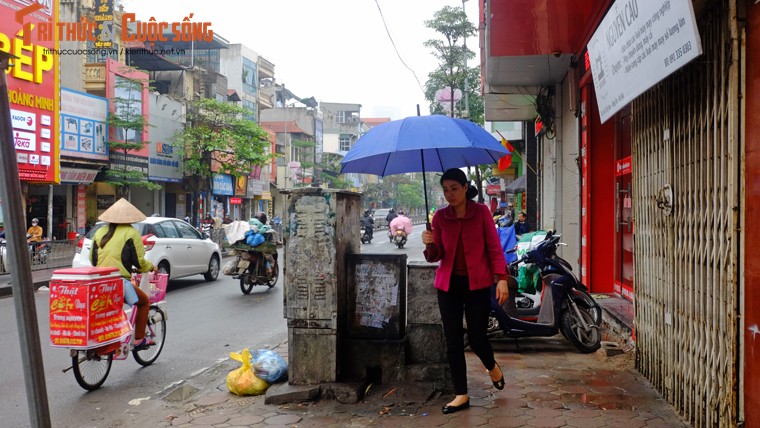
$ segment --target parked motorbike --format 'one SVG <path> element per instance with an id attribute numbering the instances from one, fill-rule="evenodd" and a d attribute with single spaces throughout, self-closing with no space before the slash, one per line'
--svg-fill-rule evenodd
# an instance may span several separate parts
<path id="1" fill-rule="evenodd" d="M 491 292 L 491 312 L 488 328 L 488 336 L 492 338 L 505 336 L 510 338 L 529 337 L 551 337 L 559 332 L 582 352 L 587 353 L 594 352 L 600 347 L 601 339 L 600 327 L 602 314 L 601 308 L 573 273 L 570 264 L 555 253 L 561 237 L 550 231 L 544 240 L 530 250 L 521 258 L 509 264 L 511 274 L 515 274 L 518 263 L 533 263 L 540 269 L 543 286 L 539 297 L 526 295 L 517 291 L 518 286 L 516 278 L 510 274 L 508 278 L 509 297 L 503 305 L 499 305 L 495 297 L 495 286 Z"/>
<path id="2" fill-rule="evenodd" d="M 255 247 L 239 244 L 232 247 L 238 252 L 236 263 L 236 271 L 232 278 L 239 279 L 241 291 L 245 294 L 249 294 L 255 285 L 265 285 L 271 288 L 275 286 L 279 275 L 278 253 L 276 243 L 274 241 L 272 231 L 265 234 L 265 242 Z"/>
<path id="3" fill-rule="evenodd" d="M 362 225 L 360 232 L 360 238 L 362 243 L 365 244 L 371 243 L 371 241 L 373 237 L 368 229 L 363 226 Z"/>
<path id="4" fill-rule="evenodd" d="M 400 249 L 402 249 L 407 241 L 407 236 L 405 232 L 401 230 L 397 230 L 394 235 L 389 230 L 389 235 L 391 235 L 391 242 L 395 245 Z"/>

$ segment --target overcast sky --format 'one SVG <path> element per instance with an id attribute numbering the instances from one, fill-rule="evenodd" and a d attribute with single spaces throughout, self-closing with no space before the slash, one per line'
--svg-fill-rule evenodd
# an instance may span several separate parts
<path id="1" fill-rule="evenodd" d="M 275 64 L 275 78 L 302 99 L 313 96 L 319 101 L 362 104 L 362 117 L 388 117 L 395 119 L 416 115 L 416 105 L 420 103 L 421 115 L 429 114 L 422 88 L 429 74 L 438 62 L 422 43 L 437 34 L 425 27 L 424 21 L 432 19 L 434 12 L 446 5 L 462 7 L 460 0 L 122 0 L 125 11 L 135 13 L 138 20 L 147 21 L 154 16 L 157 21 L 178 22 L 190 13 L 194 13 L 193 22 L 211 22 L 213 31 L 233 43 L 242 43 Z M 477 26 L 478 0 L 470 0 L 465 3 L 468 18 Z M 478 54 L 478 38 L 472 37 L 467 40 L 468 47 Z M 398 56 L 384 26 L 380 10 L 398 51 Z M 475 66 L 477 58 L 468 64 Z"/>

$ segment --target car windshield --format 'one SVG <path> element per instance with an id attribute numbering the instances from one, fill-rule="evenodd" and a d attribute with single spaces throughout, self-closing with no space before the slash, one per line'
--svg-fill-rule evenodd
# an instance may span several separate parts
<path id="1" fill-rule="evenodd" d="M 97 222 L 92 228 L 85 236 L 86 239 L 92 240 L 97 230 L 106 225 L 108 223 L 102 222 Z M 136 228 L 141 235 L 143 235 L 147 225 L 144 223 L 135 223 L 131 225 Z"/>

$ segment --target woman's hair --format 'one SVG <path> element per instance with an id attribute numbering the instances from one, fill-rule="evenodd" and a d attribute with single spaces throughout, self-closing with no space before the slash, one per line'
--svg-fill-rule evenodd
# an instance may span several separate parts
<path id="1" fill-rule="evenodd" d="M 100 248 L 104 248 L 113 236 L 115 232 L 118 225 L 114 223 L 109 223 L 108 226 L 108 230 L 106 234 L 105 234 L 98 245 Z"/>
<path id="2" fill-rule="evenodd" d="M 477 188 L 472 184 L 474 183 L 469 183 L 465 174 L 461 169 L 455 168 L 450 168 L 443 173 L 440 180 L 440 183 L 442 186 L 444 181 L 449 180 L 458 182 L 461 186 L 468 185 L 466 196 L 467 199 L 473 199 L 478 196 L 478 192 Z"/>

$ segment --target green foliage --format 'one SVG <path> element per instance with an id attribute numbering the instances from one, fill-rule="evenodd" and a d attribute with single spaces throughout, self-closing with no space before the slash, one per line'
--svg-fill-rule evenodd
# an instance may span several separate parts
<path id="1" fill-rule="evenodd" d="M 397 185 L 396 196 L 399 206 L 409 209 L 421 207 L 424 207 L 424 195 L 421 181 L 414 181 L 410 183 Z"/>
<path id="2" fill-rule="evenodd" d="M 188 108 L 187 118 L 188 126 L 173 137 L 173 145 L 184 152 L 184 170 L 186 175 L 192 177 L 197 190 L 209 189 L 210 179 L 216 172 L 237 176 L 249 174 L 253 167 L 267 164 L 276 155 L 269 153 L 270 144 L 269 134 L 255 123 L 244 117 L 249 114 L 248 110 L 236 105 L 217 101 L 213 99 L 201 99 L 191 103 Z M 218 171 L 212 171 L 212 165 L 218 166 Z"/>
<path id="3" fill-rule="evenodd" d="M 115 134 L 123 139 L 112 140 L 108 142 L 109 146 L 111 162 L 105 174 L 105 182 L 114 187 L 118 196 L 123 197 L 128 195 L 130 187 L 143 187 L 153 191 L 162 188 L 159 184 L 148 181 L 147 170 L 137 169 L 130 165 L 135 154 L 130 152 L 142 150 L 148 143 L 142 139 L 143 132 L 149 125 L 142 111 L 142 92 L 145 81 L 117 76 L 115 83 L 115 95 L 111 100 L 114 106 L 114 111 L 108 115 L 107 122 L 110 128 L 115 130 Z M 122 70 L 125 74 L 133 69 Z M 140 158 L 139 162 L 144 163 Z"/>
<path id="4" fill-rule="evenodd" d="M 476 28 L 468 19 L 461 7 L 446 6 L 435 12 L 433 19 L 425 21 L 426 26 L 440 34 L 443 39 L 430 39 L 423 43 L 425 47 L 431 48 L 432 53 L 439 61 L 438 67 L 428 75 L 428 79 L 425 84 L 425 97 L 430 103 L 430 110 L 432 114 L 444 114 L 444 108 L 435 98 L 435 93 L 440 89 L 452 87 L 464 90 L 466 76 L 469 119 L 476 123 L 483 124 L 483 119 L 484 106 L 480 88 L 480 67 L 465 67 L 465 56 L 468 61 L 475 58 L 475 53 L 465 46 L 465 39 L 477 35 Z M 459 101 L 455 107 L 458 111 L 454 115 L 461 117 L 464 99 Z M 477 38 L 472 38 L 473 42 L 477 42 Z"/>

